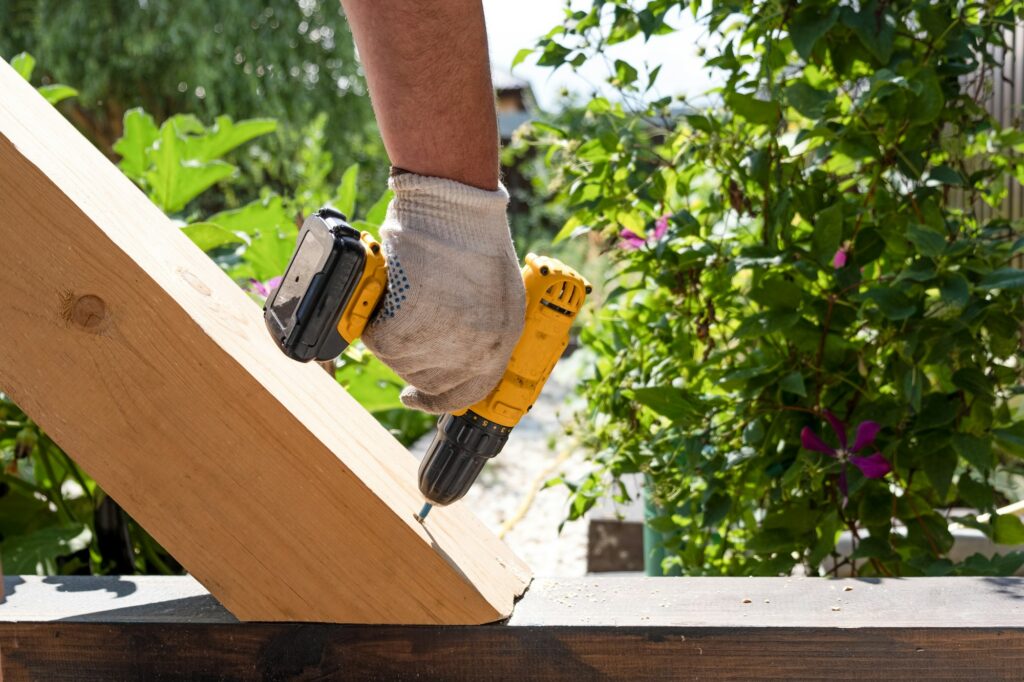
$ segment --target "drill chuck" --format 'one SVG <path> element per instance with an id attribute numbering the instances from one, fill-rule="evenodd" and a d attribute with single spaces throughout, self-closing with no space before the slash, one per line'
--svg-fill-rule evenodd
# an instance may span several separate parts
<path id="1" fill-rule="evenodd" d="M 473 411 L 467 411 L 459 415 L 445 414 L 439 419 L 437 433 L 420 465 L 418 479 L 420 492 L 432 503 L 447 505 L 463 497 L 473 484 L 486 462 L 501 451 L 507 441 L 511 428 L 484 419 Z"/>

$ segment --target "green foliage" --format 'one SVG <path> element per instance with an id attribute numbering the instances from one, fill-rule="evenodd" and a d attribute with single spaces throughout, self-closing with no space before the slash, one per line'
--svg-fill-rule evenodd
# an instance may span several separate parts
<path id="1" fill-rule="evenodd" d="M 264 186 L 289 194 L 299 186 L 294 160 L 303 143 L 302 128 L 321 113 L 329 114 L 325 127 L 328 150 L 345 163 L 359 162 L 380 182 L 383 178 L 383 155 L 350 33 L 337 0 L 242 0 L 150 2 L 135 0 L 94 0 L 68 3 L 63 0 L 11 0 L 0 3 L 0 56 L 8 57 L 25 50 L 39 58 L 44 83 L 63 82 L 78 84 L 82 95 L 65 107 L 72 121 L 106 153 L 123 133 L 121 124 L 124 112 L 140 106 L 160 123 L 177 114 L 192 114 L 206 121 L 218 116 L 271 118 L 281 122 L 278 130 L 236 160 L 245 170 L 232 187 L 246 201 L 256 197 Z M 208 202 L 232 198 L 209 194 Z"/>
<path id="2" fill-rule="evenodd" d="M 215 184 L 236 174 L 237 167 L 220 159 L 226 154 L 250 140 L 276 130 L 276 121 L 259 119 L 234 123 L 229 116 L 219 116 L 214 125 L 207 128 L 195 116 L 178 114 L 168 119 L 158 129 L 152 117 L 140 109 L 132 109 L 125 113 L 124 127 L 125 133 L 112 147 L 122 158 L 119 166 L 130 178 L 142 187 L 162 210 L 172 214 L 180 212 L 194 199 Z"/>
<path id="3" fill-rule="evenodd" d="M 51 105 L 55 105 L 67 99 L 78 96 L 78 91 L 69 86 L 57 83 L 39 86 L 38 91 Z M 11 61 L 11 65 L 18 74 L 27 81 L 31 81 L 36 65 L 36 60 L 31 54 L 23 52 L 14 56 Z"/>
<path id="4" fill-rule="evenodd" d="M 801 565 L 810 574 L 846 567 L 863 575 L 990 574 L 1017 570 L 1020 555 L 950 563 L 949 508 L 966 507 L 988 514 L 1008 500 L 998 482 L 1023 475 L 1024 403 L 1021 385 L 1022 270 L 1011 264 L 1023 243 L 1007 237 L 1022 226 L 982 207 L 999 205 L 1009 179 L 1023 177 L 1024 133 L 1000 127 L 978 103 L 993 49 L 1024 12 L 1024 2 L 961 3 L 912 0 L 854 3 L 773 0 L 597 2 L 588 10 L 573 11 L 537 45 L 538 64 L 571 70 L 594 58 L 609 64 L 608 81 L 622 101 L 593 97 L 568 125 L 534 126 L 533 141 L 552 168 L 557 197 L 571 212 L 559 236 L 599 233 L 615 254 L 607 294 L 581 338 L 594 355 L 580 431 L 593 453 L 591 474 L 571 484 L 570 518 L 582 516 L 602 494 L 624 495 L 617 477 L 642 472 L 663 514 L 650 522 L 666 539 L 666 567 L 692 574 L 775 575 Z M 678 98 L 653 99 L 647 90 L 658 72 L 604 59 L 606 45 L 671 31 L 669 21 L 690 7 L 713 41 L 704 58 L 723 82 L 702 109 Z M 854 427 L 873 421 L 880 429 L 872 444 L 855 455 L 836 440 L 826 412 Z M 1018 518 L 955 517 L 1003 543 L 1021 542 Z M 876 451 L 893 467 L 888 473 L 855 463 Z M 851 532 L 856 548 L 849 558 L 835 551 L 840 531 Z M 804 448 L 805 429 L 824 438 L 830 454 Z"/>
<path id="5" fill-rule="evenodd" d="M 166 573 L 180 570 L 176 562 L 143 531 L 132 523 L 105 494 L 47 435 L 4 395 L 0 393 L 0 539 L 4 570 L 10 574 L 117 573 Z M 130 527 L 131 545 L 125 546 L 123 539 Z"/>

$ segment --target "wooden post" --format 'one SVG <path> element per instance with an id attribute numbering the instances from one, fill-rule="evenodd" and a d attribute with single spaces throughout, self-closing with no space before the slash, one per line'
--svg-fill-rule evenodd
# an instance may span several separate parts
<path id="1" fill-rule="evenodd" d="M 483 623 L 506 617 L 529 580 L 528 569 L 461 504 L 435 510 L 424 527 L 413 519 L 422 502 L 415 485 L 415 459 L 319 367 L 291 362 L 276 349 L 263 327 L 260 309 L 117 169 L 5 63 L 0 61 L 0 382 L 0 386 L 239 619 L 377 623 Z"/>
<path id="2" fill-rule="evenodd" d="M 383 680 L 622 680 L 739 679 L 1024 680 L 1024 578 L 819 579 L 815 578 L 587 578 L 535 581 L 507 624 L 488 627 L 365 626 L 280 623 L 238 623 L 192 580 L 186 578 L 50 577 L 7 577 L 8 604 L 0 607 L 0 674 L 6 679 L 68 680 L 89 679 L 304 679 L 367 678 Z"/>

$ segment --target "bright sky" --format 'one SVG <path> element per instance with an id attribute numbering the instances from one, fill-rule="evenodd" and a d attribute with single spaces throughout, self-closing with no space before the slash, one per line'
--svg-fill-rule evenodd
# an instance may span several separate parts
<path id="1" fill-rule="evenodd" d="M 610 60 L 623 59 L 640 69 L 645 62 L 653 66 L 664 63 L 651 98 L 678 94 L 699 95 L 712 85 L 711 77 L 702 67 L 702 61 L 697 55 L 698 42 L 704 42 L 701 29 L 696 26 L 690 12 L 671 17 L 669 24 L 681 30 L 666 36 L 655 36 L 645 44 L 641 36 L 616 46 L 609 53 Z M 508 71 L 514 57 L 521 48 L 533 46 L 537 38 L 562 21 L 564 3 L 558 0 L 483 0 L 486 16 L 492 64 L 497 68 Z M 529 81 L 541 107 L 549 110 L 555 108 L 560 90 L 565 88 L 589 98 L 594 88 L 587 81 L 602 87 L 607 74 L 604 65 L 588 63 L 583 69 L 586 80 L 575 75 L 565 66 L 553 73 L 550 68 L 536 66 L 534 56 L 514 68 L 513 75 Z M 586 7 L 590 3 L 574 0 L 574 6 Z"/>

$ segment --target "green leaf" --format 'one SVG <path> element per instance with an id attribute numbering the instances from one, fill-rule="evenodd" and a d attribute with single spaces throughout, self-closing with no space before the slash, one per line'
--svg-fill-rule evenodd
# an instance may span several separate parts
<path id="1" fill-rule="evenodd" d="M 804 380 L 802 374 L 798 371 L 794 371 L 783 377 L 779 382 L 780 388 L 785 391 L 805 398 L 807 394 Z"/>
<path id="2" fill-rule="evenodd" d="M 645 219 L 643 215 L 637 211 L 632 211 L 624 210 L 618 212 L 615 217 L 621 226 L 629 230 L 638 236 L 642 238 L 646 237 L 646 228 Z"/>
<path id="3" fill-rule="evenodd" d="M 789 311 L 796 310 L 801 303 L 804 293 L 803 289 L 795 283 L 776 274 L 772 274 L 767 276 L 756 286 L 749 291 L 750 298 L 766 308 Z"/>
<path id="4" fill-rule="evenodd" d="M 573 214 L 565 223 L 556 235 L 552 241 L 553 244 L 557 244 L 565 239 L 576 235 L 578 230 L 584 231 L 589 231 L 589 227 L 582 225 L 577 217 Z"/>
<path id="5" fill-rule="evenodd" d="M 708 132 L 713 132 L 715 128 L 711 120 L 705 116 L 697 114 L 684 116 L 686 120 L 693 129 Z"/>
<path id="6" fill-rule="evenodd" d="M 907 237 L 910 242 L 914 244 L 920 254 L 929 257 L 936 257 L 940 255 L 944 252 L 946 245 L 946 241 L 943 235 L 925 226 L 912 224 L 907 228 Z"/>
<path id="7" fill-rule="evenodd" d="M 207 251 L 233 244 L 240 244 L 244 241 L 237 235 L 210 222 L 200 222 L 185 226 L 182 230 L 201 250 Z"/>
<path id="8" fill-rule="evenodd" d="M 243 252 L 242 260 L 251 267 L 251 276 L 262 281 L 267 280 L 284 273 L 295 247 L 297 233 L 293 231 L 288 236 L 282 236 L 275 232 L 262 233 L 251 242 L 250 246 Z"/>
<path id="9" fill-rule="evenodd" d="M 894 289 L 881 287 L 874 287 L 861 295 L 861 299 L 873 301 L 885 317 L 895 321 L 908 319 L 916 313 L 917 307 L 906 295 Z"/>
<path id="10" fill-rule="evenodd" d="M 968 367 L 959 369 L 953 374 L 952 379 L 954 385 L 977 396 L 985 398 L 989 398 L 993 397 L 993 388 L 991 379 L 986 376 L 984 372 L 977 368 Z"/>
<path id="11" fill-rule="evenodd" d="M 931 393 L 925 397 L 915 422 L 915 428 L 919 431 L 943 426 L 955 420 L 959 403 L 958 399 L 939 393 Z"/>
<path id="12" fill-rule="evenodd" d="M 742 319 L 734 334 L 737 339 L 755 338 L 793 327 L 800 319 L 800 314 L 783 310 L 757 314 L 748 316 Z"/>
<path id="13" fill-rule="evenodd" d="M 216 118 L 214 126 L 207 132 L 204 128 L 201 135 L 188 135 L 185 142 L 183 155 L 186 160 L 209 161 L 219 159 L 232 150 L 253 139 L 276 130 L 277 122 L 273 119 L 250 119 L 234 123 L 230 116 L 223 115 Z"/>
<path id="14" fill-rule="evenodd" d="M 801 58 L 805 60 L 810 59 L 813 50 L 818 41 L 832 28 L 839 16 L 839 7 L 833 4 L 828 10 L 823 12 L 821 7 L 817 5 L 804 5 L 794 15 L 789 27 L 790 36 L 794 47 Z"/>
<path id="15" fill-rule="evenodd" d="M 726 105 L 738 115 L 755 124 L 774 125 L 778 122 L 781 116 L 781 108 L 777 102 L 757 99 L 752 95 L 735 92 L 728 92 L 725 97 Z"/>
<path id="16" fill-rule="evenodd" d="M 537 66 L 548 66 L 557 67 L 565 63 L 567 57 L 572 51 L 553 40 L 549 40 L 544 47 L 540 57 L 537 62 Z"/>
<path id="17" fill-rule="evenodd" d="M 354 219 L 355 204 L 357 197 L 357 182 L 358 178 L 359 164 L 356 163 L 349 166 L 344 172 L 336 194 L 335 207 L 349 219 Z"/>
<path id="18" fill-rule="evenodd" d="M 236 169 L 233 165 L 221 161 L 201 162 L 193 160 L 183 161 L 184 142 L 176 132 L 174 125 L 166 121 L 160 131 L 160 136 L 156 143 L 156 148 L 151 156 L 153 163 L 152 169 L 145 173 L 144 177 L 151 191 L 151 197 L 166 213 L 174 213 L 183 209 L 188 202 L 219 181 L 233 175 Z"/>
<path id="19" fill-rule="evenodd" d="M 871 0 L 860 5 L 859 12 L 847 7 L 843 8 L 841 14 L 843 23 L 850 27 L 867 50 L 883 65 L 887 65 L 893 53 L 895 34 L 895 19 L 885 6 L 880 7 L 878 0 Z"/>
<path id="20" fill-rule="evenodd" d="M 884 526 L 890 522 L 893 510 L 893 501 L 892 494 L 881 485 L 868 485 L 865 493 L 861 498 L 858 505 L 858 516 L 863 524 L 870 527 Z"/>
<path id="21" fill-rule="evenodd" d="M 136 181 L 140 181 L 149 165 L 147 158 L 148 151 L 159 136 L 159 131 L 152 117 L 140 108 L 134 108 L 125 112 L 123 119 L 123 135 L 113 146 L 113 150 L 122 157 L 118 165 L 126 175 Z"/>
<path id="22" fill-rule="evenodd" d="M 79 94 L 77 90 L 69 86 L 62 84 L 52 84 L 39 87 L 38 90 L 51 105 L 56 105 L 60 102 L 66 99 L 77 96 Z"/>
<path id="23" fill-rule="evenodd" d="M 371 223 L 364 220 L 357 220 L 350 223 L 354 229 L 358 230 L 361 232 L 365 231 L 379 241 L 380 241 L 380 225 Z"/>
<path id="24" fill-rule="evenodd" d="M 950 441 L 954 451 L 976 469 L 983 472 L 990 470 L 995 463 L 995 459 L 991 444 L 988 439 L 962 433 L 956 433 L 951 436 Z"/>
<path id="25" fill-rule="evenodd" d="M 10 64 L 19 75 L 28 82 L 30 80 L 36 64 L 35 58 L 29 52 L 21 52 L 13 57 Z"/>
<path id="26" fill-rule="evenodd" d="M 256 200 L 240 208 L 217 213 L 209 217 L 205 222 L 212 223 L 229 232 L 238 232 L 252 236 L 258 233 L 282 231 L 288 231 L 295 228 L 294 220 L 285 209 L 282 198 L 276 194 L 264 199 Z"/>
<path id="27" fill-rule="evenodd" d="M 368 352 L 363 363 L 347 363 L 336 372 L 337 379 L 356 400 L 368 411 L 377 412 L 404 408 L 398 396 L 405 384 L 389 367 Z"/>
<path id="28" fill-rule="evenodd" d="M 618 59 L 614 61 L 615 76 L 613 82 L 616 86 L 621 88 L 632 85 L 638 79 L 638 72 L 630 63 Z"/>
<path id="29" fill-rule="evenodd" d="M 995 515 L 992 521 L 993 529 L 993 538 L 996 543 L 1007 545 L 1019 545 L 1024 544 L 1024 523 L 1018 516 L 1011 514 Z M 3 563 L 6 571 L 6 556 Z"/>
<path id="30" fill-rule="evenodd" d="M 669 386 L 654 386 L 623 391 L 624 394 L 660 414 L 678 423 L 683 424 L 699 422 L 703 417 L 706 408 L 700 399 L 684 390 Z"/>
<path id="31" fill-rule="evenodd" d="M 951 482 L 957 463 L 957 457 L 952 448 L 943 447 L 923 455 L 923 469 L 940 498 L 945 498 L 949 490 Z"/>
<path id="32" fill-rule="evenodd" d="M 985 275 L 978 284 L 979 288 L 988 290 L 997 289 L 1005 290 L 1008 289 L 1019 289 L 1024 288 L 1024 270 L 1017 268 L 1009 267 L 993 271 Z"/>
<path id="33" fill-rule="evenodd" d="M 814 225 L 814 230 L 812 234 L 812 251 L 817 261 L 826 267 L 832 267 L 832 261 L 841 244 L 843 224 L 843 206 L 842 202 L 836 202 L 819 212 Z"/>
<path id="34" fill-rule="evenodd" d="M 820 90 L 812 86 L 805 81 L 801 80 L 789 86 L 786 90 L 786 98 L 790 105 L 803 115 L 812 119 L 817 119 L 823 116 L 828 106 L 834 99 L 832 93 Z"/>
<path id="35" fill-rule="evenodd" d="M 994 429 L 993 434 L 999 446 L 1009 453 L 1019 457 L 1024 458 L 1024 422 L 1017 422 L 1011 426 L 1003 428 Z"/>
<path id="36" fill-rule="evenodd" d="M 731 498 L 719 492 L 714 492 L 707 500 L 704 504 L 703 513 L 704 513 L 703 524 L 705 528 L 714 528 L 724 519 L 728 513 L 731 506 Z"/>
<path id="37" fill-rule="evenodd" d="M 518 65 L 534 52 L 533 48 L 523 48 L 518 51 L 511 62 L 510 69 L 514 69 Z"/>
<path id="38" fill-rule="evenodd" d="M 371 224 L 379 226 L 383 223 L 386 216 L 387 209 L 394 195 L 393 190 L 387 189 L 371 207 L 367 212 L 365 217 L 365 221 Z"/>
<path id="39" fill-rule="evenodd" d="M 959 478 L 957 484 L 958 493 L 965 502 L 972 507 L 979 510 L 987 510 L 992 508 L 995 503 L 995 498 L 993 490 L 988 484 L 977 481 L 965 472 Z"/>
<path id="40" fill-rule="evenodd" d="M 42 528 L 26 535 L 14 536 L 5 539 L 0 549 L 4 571 L 10 574 L 33 574 L 42 575 L 58 573 L 56 559 L 72 554 L 88 547 L 93 535 L 86 525 L 79 523 L 59 526 L 50 526 Z"/>
<path id="41" fill-rule="evenodd" d="M 177 169 L 165 167 L 155 172 L 148 172 L 145 176 L 147 181 L 154 189 L 156 202 L 166 213 L 175 213 L 182 210 L 190 201 L 221 180 L 228 178 L 236 172 L 236 166 L 220 161 L 206 163 L 188 162 L 180 163 Z"/>
<path id="42" fill-rule="evenodd" d="M 958 171 L 946 165 L 940 165 L 930 169 L 929 174 L 930 179 L 947 185 L 958 186 L 965 186 L 964 180 Z"/>
<path id="43" fill-rule="evenodd" d="M 940 289 L 940 295 L 943 301 L 948 304 L 960 308 L 966 307 L 970 299 L 969 283 L 965 277 L 958 273 L 947 273 L 941 278 Z"/>
<path id="44" fill-rule="evenodd" d="M 208 131 L 198 117 L 193 114 L 176 114 L 165 120 L 164 125 L 168 125 L 173 128 L 176 133 L 184 138 L 189 135 L 194 136 L 206 135 Z"/>
<path id="45" fill-rule="evenodd" d="M 929 68 L 918 73 L 911 82 L 911 86 L 916 94 L 911 104 L 910 112 L 912 121 L 917 125 L 921 125 L 933 122 L 938 118 L 942 111 L 945 101 L 941 86 L 935 72 Z"/>
<path id="46" fill-rule="evenodd" d="M 859 541 L 855 550 L 850 556 L 855 559 L 872 558 L 884 561 L 889 561 L 898 559 L 898 555 L 893 549 L 887 538 L 875 536 L 868 536 Z"/>

